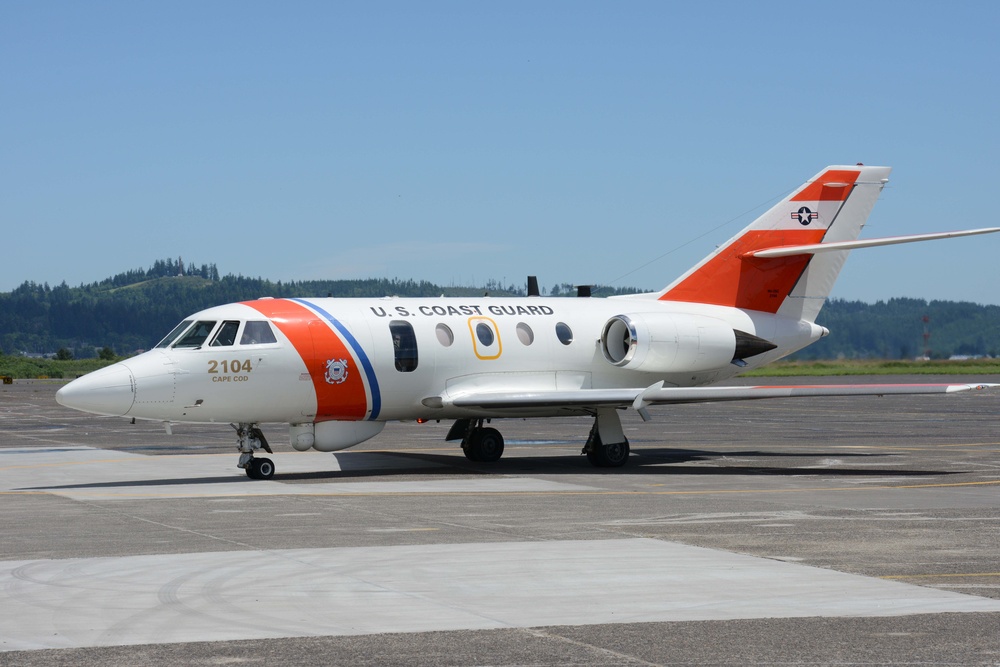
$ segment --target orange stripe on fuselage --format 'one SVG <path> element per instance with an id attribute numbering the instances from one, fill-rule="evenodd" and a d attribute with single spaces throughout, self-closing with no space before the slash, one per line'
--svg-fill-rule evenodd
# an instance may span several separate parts
<path id="1" fill-rule="evenodd" d="M 804 201 L 845 201 L 850 193 L 860 173 L 856 170 L 828 170 L 814 181 L 808 184 L 805 188 L 789 200 L 793 202 Z"/>
<path id="2" fill-rule="evenodd" d="M 710 304 L 775 313 L 801 276 L 812 256 L 808 255 L 768 259 L 741 258 L 745 253 L 761 249 L 789 245 L 804 245 L 822 242 L 826 229 L 804 229 L 800 230 L 750 230 L 680 283 L 662 296 L 660 300 Z"/>
<path id="3" fill-rule="evenodd" d="M 269 318 L 291 342 L 306 365 L 314 387 L 317 401 L 316 422 L 335 420 L 359 420 L 365 418 L 369 410 L 363 371 L 358 361 L 338 335 L 332 330 L 329 324 L 307 308 L 295 302 L 281 299 L 242 302 Z M 327 361 L 342 359 L 348 362 L 347 378 L 339 383 L 330 383 L 326 381 Z"/>

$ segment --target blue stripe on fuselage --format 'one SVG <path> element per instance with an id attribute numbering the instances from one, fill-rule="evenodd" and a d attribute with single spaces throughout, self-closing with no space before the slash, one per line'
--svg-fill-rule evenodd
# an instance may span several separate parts
<path id="1" fill-rule="evenodd" d="M 316 311 L 329 321 L 344 338 L 357 356 L 365 372 L 371 393 L 372 401 L 370 420 L 374 420 L 378 417 L 381 407 L 381 400 L 378 382 L 372 363 L 356 338 L 343 324 L 332 315 L 312 302 L 301 298 L 292 298 L 291 300 L 304 305 Z"/>

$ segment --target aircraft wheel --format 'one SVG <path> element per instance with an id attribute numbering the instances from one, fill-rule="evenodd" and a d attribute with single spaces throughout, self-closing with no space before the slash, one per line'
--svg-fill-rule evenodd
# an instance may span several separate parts
<path id="1" fill-rule="evenodd" d="M 265 480 L 273 478 L 275 467 L 272 461 L 267 458 L 254 458 L 248 464 L 246 470 L 247 475 L 252 479 L 258 479 Z"/>
<path id="2" fill-rule="evenodd" d="M 592 465 L 599 467 L 622 467 L 627 461 L 630 454 L 630 446 L 626 439 L 624 442 L 605 445 L 595 445 L 587 454 L 588 459 Z"/>
<path id="3" fill-rule="evenodd" d="M 476 428 L 471 435 L 467 445 L 463 449 L 467 458 L 472 461 L 490 463 L 499 461 L 504 451 L 504 441 L 500 432 L 493 428 Z"/>

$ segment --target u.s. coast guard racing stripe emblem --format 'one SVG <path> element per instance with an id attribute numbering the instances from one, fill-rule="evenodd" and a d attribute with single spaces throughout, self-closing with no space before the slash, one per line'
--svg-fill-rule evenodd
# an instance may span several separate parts
<path id="1" fill-rule="evenodd" d="M 318 313 L 336 329 L 351 347 L 366 376 L 371 395 L 371 413 L 368 418 L 372 420 L 376 419 L 380 413 L 381 403 L 380 391 L 373 365 L 362 347 L 355 337 L 339 320 L 319 306 L 305 299 L 295 298 L 291 300 L 307 306 Z"/>
<path id="2" fill-rule="evenodd" d="M 290 341 L 305 364 L 314 388 L 317 403 L 315 421 L 377 419 L 381 407 L 380 393 L 373 366 L 356 338 L 334 317 L 314 304 L 301 299 L 275 299 L 243 302 L 270 319 Z M 342 360 L 361 366 L 365 373 L 343 373 L 341 382 L 327 382 L 328 364 L 331 359 Z"/>

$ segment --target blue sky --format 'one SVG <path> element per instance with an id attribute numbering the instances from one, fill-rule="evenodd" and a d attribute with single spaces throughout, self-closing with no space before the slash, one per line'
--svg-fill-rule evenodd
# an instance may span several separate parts
<path id="1" fill-rule="evenodd" d="M 0 292 L 29 281 L 78 285 L 169 257 L 218 265 L 220 271 L 282 280 L 395 277 L 464 285 L 493 279 L 519 284 L 535 273 L 544 287 L 563 282 L 661 288 L 779 198 L 829 164 L 887 164 L 895 170 L 863 236 L 872 237 L 1000 225 L 994 203 L 1000 171 L 1000 3 L 842 2 L 836 3 L 334 2 L 2 2 L 0 22 Z M 898 296 L 998 303 L 1000 235 L 853 252 L 833 296 L 870 301 Z"/>

